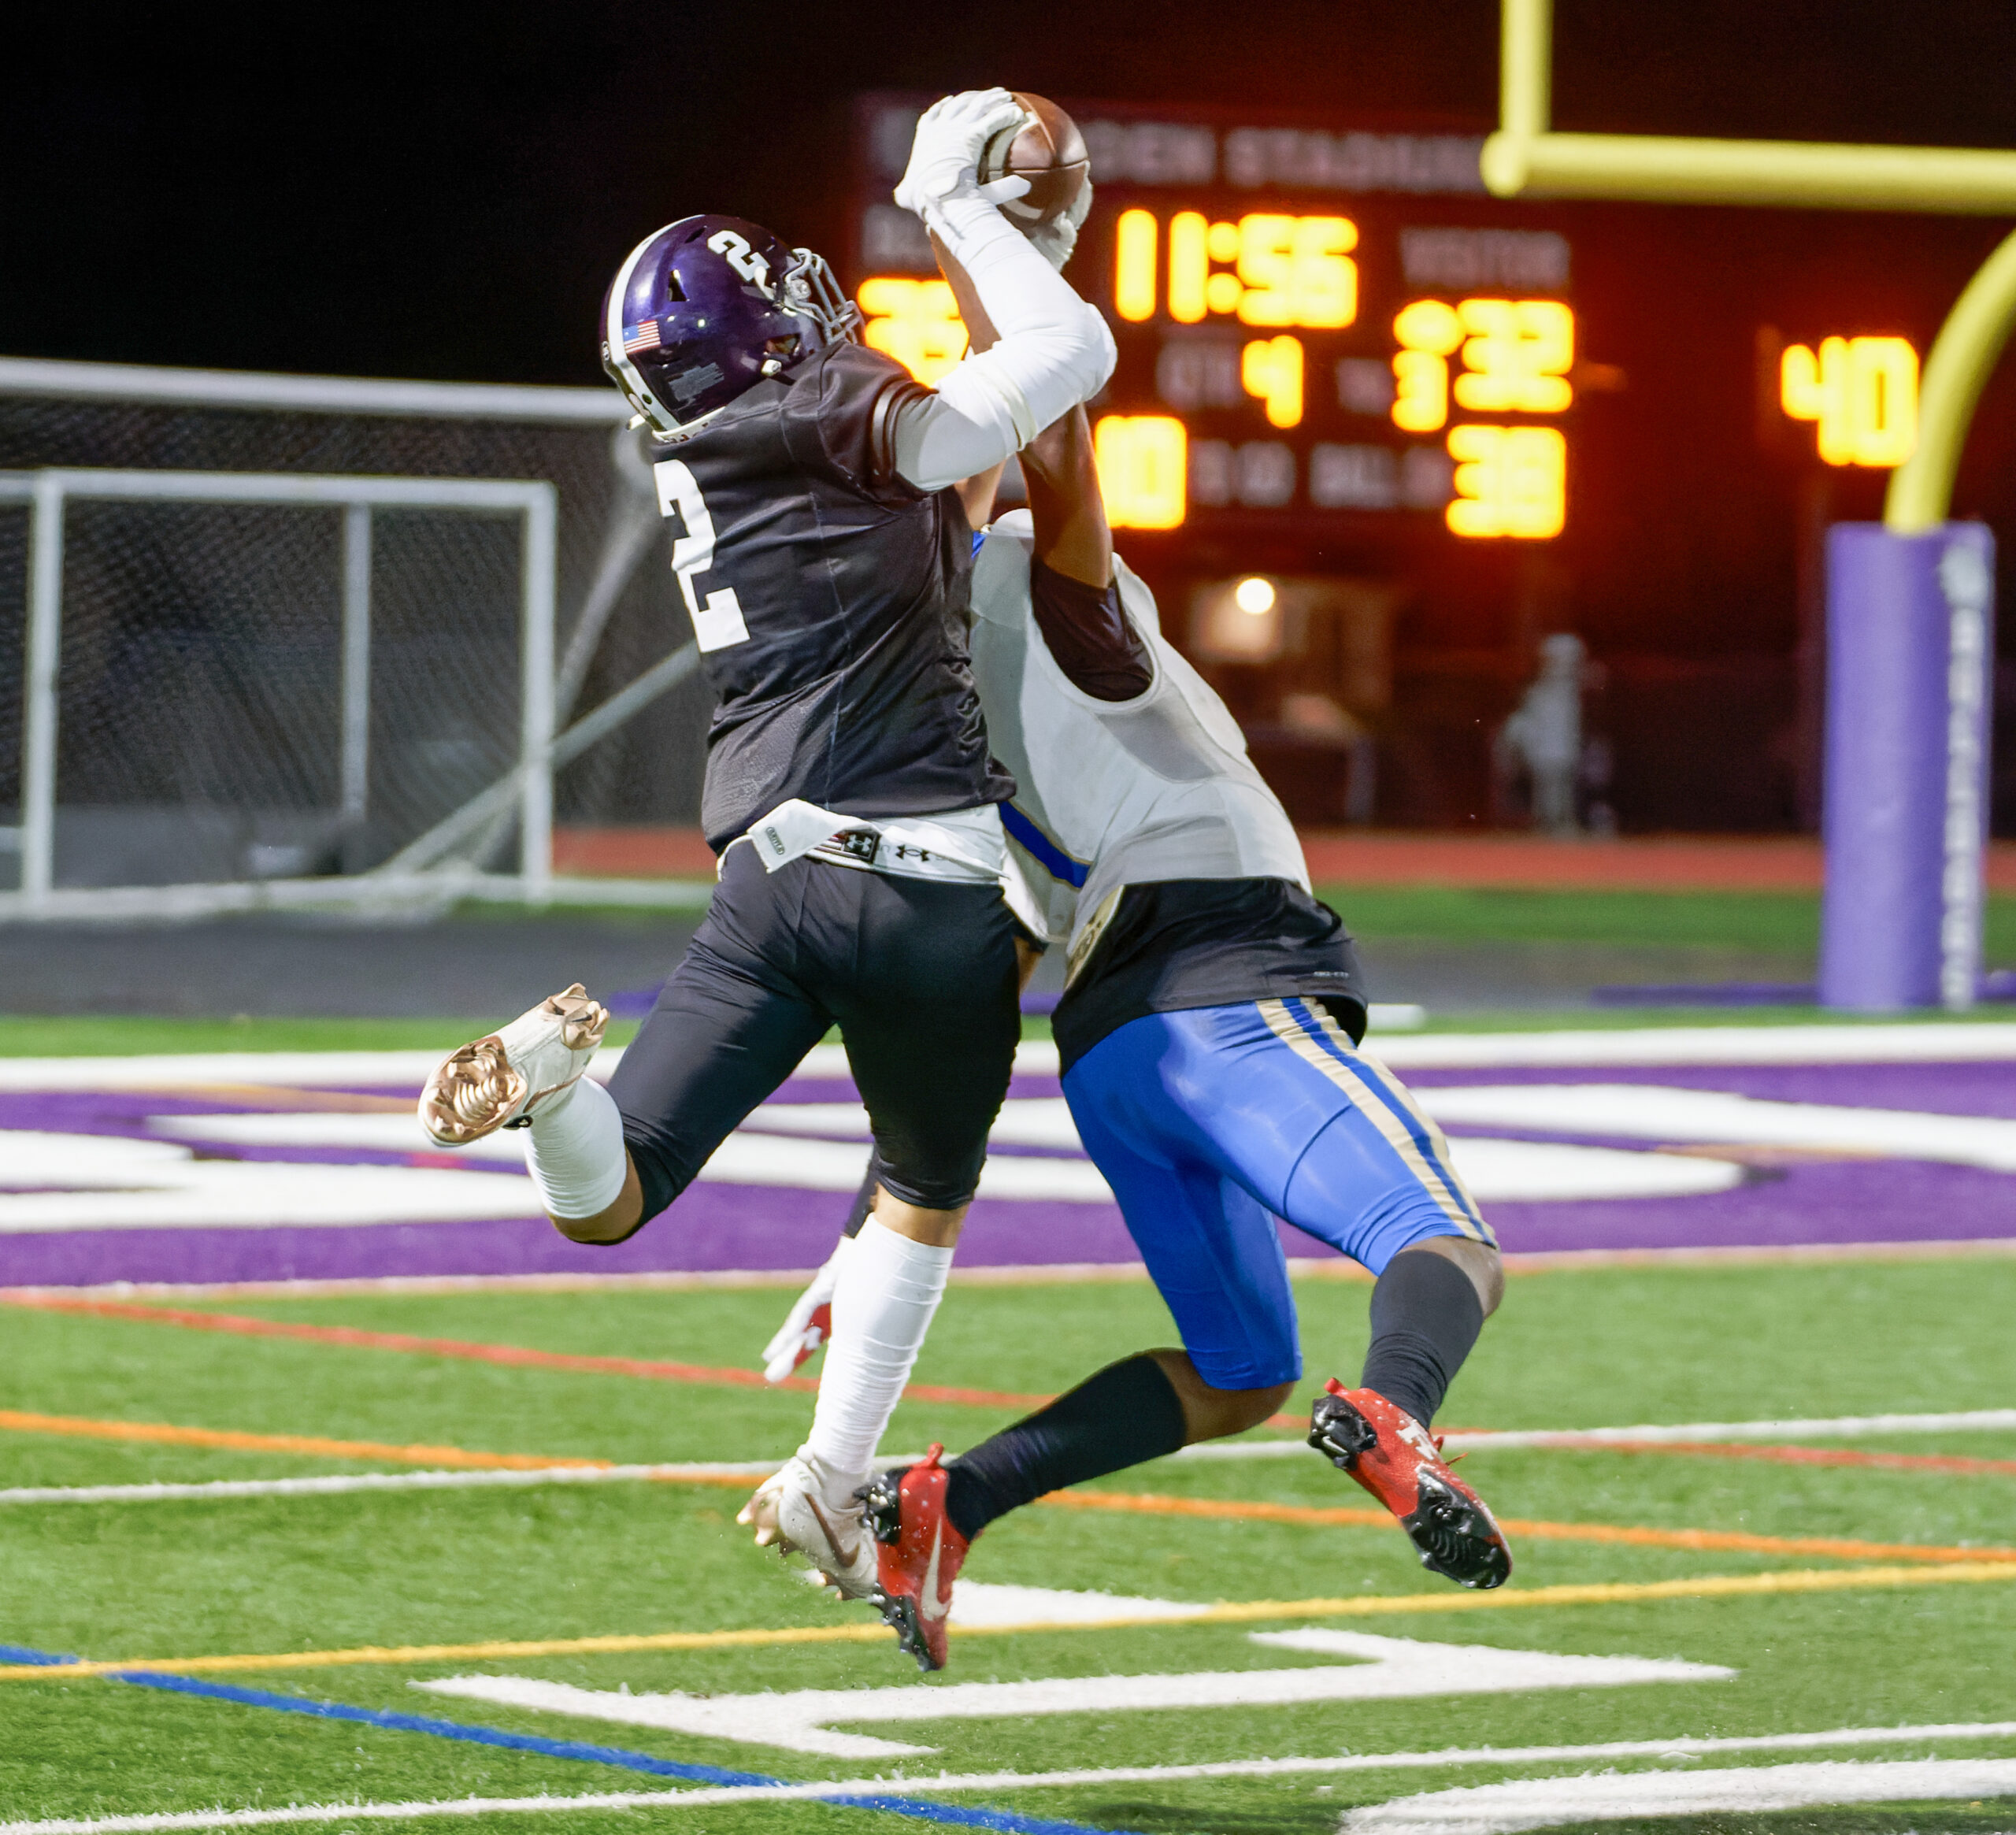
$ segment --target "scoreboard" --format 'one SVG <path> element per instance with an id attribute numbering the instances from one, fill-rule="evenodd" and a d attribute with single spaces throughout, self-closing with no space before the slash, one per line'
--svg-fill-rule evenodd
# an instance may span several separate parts
<path id="1" fill-rule="evenodd" d="M 1103 493 L 1125 554 L 1156 593 L 1166 630 L 1226 698 L 1258 763 L 1299 821 L 1441 825 L 1517 819 L 1493 737 L 1536 676 L 1544 637 L 1573 632 L 1587 647 L 1585 728 L 1608 747 L 1590 761 L 1584 802 L 1637 828 L 1788 827 L 1810 817 L 1817 795 L 1821 542 L 1828 523 L 1877 516 L 1885 477 L 1914 443 L 1919 354 L 1986 250 L 1992 228 L 1955 220 L 1491 197 L 1477 172 L 1481 136 L 1430 121 L 1357 124 L 1196 103 L 1106 105 L 1060 97 L 1086 137 L 1096 195 L 1066 277 L 1104 315 L 1118 346 L 1116 372 L 1089 407 Z M 929 383 L 960 360 L 966 336 L 920 224 L 891 201 L 925 95 L 878 95 L 857 102 L 847 184 L 844 278 L 865 315 L 864 336 Z M 1990 393 L 1981 426 L 2016 425 Z"/>
<path id="2" fill-rule="evenodd" d="M 1114 380 L 1094 408 L 1099 465 L 1114 525 L 1151 530 L 1191 529 L 1234 510 L 1291 524 L 1351 513 L 1437 525 L 1462 540 L 1544 541 L 1562 532 L 1573 497 L 1573 410 L 1592 369 L 1578 354 L 1571 243 L 1559 230 L 1507 223 L 1525 213 L 1486 196 L 1477 173 L 1477 137 L 1266 127 L 1084 108 L 1076 113 L 1090 150 L 1096 198 L 1068 275 L 1113 326 L 1121 355 Z M 869 339 L 931 381 L 959 358 L 965 336 L 920 226 L 887 201 L 917 117 L 914 102 L 871 98 L 863 106 L 854 269 Z"/>

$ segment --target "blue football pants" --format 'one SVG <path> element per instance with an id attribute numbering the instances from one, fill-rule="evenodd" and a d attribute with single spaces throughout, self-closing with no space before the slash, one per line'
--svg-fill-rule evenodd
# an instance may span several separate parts
<path id="1" fill-rule="evenodd" d="M 1191 1359 L 1207 1385 L 1230 1390 L 1269 1386 L 1298 1379 L 1302 1368 L 1295 1305 L 1275 1218 L 1283 1218 L 1378 1274 L 1399 1251 L 1436 1236 L 1458 1236 L 1495 1247 L 1495 1238 L 1451 1162 L 1446 1140 L 1388 1070 L 1362 1051 L 1320 1005 L 1292 996 L 1144 1016 L 1115 1029 L 1070 1068 L 1062 1087 L 1085 1148 L 1114 1189 L 1128 1229 L 1177 1323 Z"/>

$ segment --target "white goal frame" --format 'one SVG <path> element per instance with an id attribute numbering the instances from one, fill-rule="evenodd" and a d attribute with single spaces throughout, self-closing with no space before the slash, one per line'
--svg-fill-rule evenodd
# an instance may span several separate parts
<path id="1" fill-rule="evenodd" d="M 501 897 L 539 905 L 551 899 L 558 494 L 552 483 L 535 480 L 53 468 L 0 476 L 0 499 L 30 506 L 32 518 L 24 669 L 19 892 L 0 894 L 0 918 L 195 917 L 248 910 L 344 903 L 389 903 L 458 896 Z M 372 517 L 374 509 L 433 510 L 517 519 L 521 526 L 520 733 L 517 765 L 478 800 L 485 821 L 515 810 L 519 830 L 519 872 L 511 876 L 452 867 L 427 871 L 412 843 L 379 872 L 353 875 L 163 886 L 60 888 L 54 884 L 58 673 L 62 632 L 65 513 L 70 502 L 113 501 L 343 509 L 340 799 L 345 814 L 363 814 L 368 771 Z M 609 721 L 570 748 L 576 752 L 617 722 Z"/>

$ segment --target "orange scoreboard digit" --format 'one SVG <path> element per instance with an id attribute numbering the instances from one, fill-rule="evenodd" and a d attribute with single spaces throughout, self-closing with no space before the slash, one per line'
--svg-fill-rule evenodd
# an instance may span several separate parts
<path id="1" fill-rule="evenodd" d="M 1441 528 L 1461 542 L 1539 542 L 1560 534 L 1571 514 L 1579 342 L 1568 238 L 1483 192 L 1475 136 L 1245 126 L 1214 111 L 1113 109 L 1073 107 L 1090 149 L 1096 198 L 1067 276 L 1108 317 L 1121 351 L 1114 379 L 1093 408 L 1099 472 L 1114 524 L 1154 531 L 1260 521 L 1312 534 L 1345 527 Z M 964 335 L 921 228 L 875 189 L 906 143 L 916 112 L 891 98 L 866 107 L 855 270 L 867 340 L 932 381 L 964 352 Z"/>

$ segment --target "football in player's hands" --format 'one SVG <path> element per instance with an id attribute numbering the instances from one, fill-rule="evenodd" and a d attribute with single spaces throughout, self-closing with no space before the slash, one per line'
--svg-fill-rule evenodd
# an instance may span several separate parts
<path id="1" fill-rule="evenodd" d="M 976 169 L 985 147 L 995 135 L 1021 120 L 1023 110 L 1008 91 L 997 88 L 965 92 L 941 99 L 926 110 L 918 121 L 909 164 L 894 194 L 895 203 L 932 223 L 937 207 L 954 197 L 976 197 L 995 205 L 1020 197 L 1029 189 L 1028 180 L 1017 175 L 999 176 L 984 187 L 977 181 Z"/>
<path id="2" fill-rule="evenodd" d="M 1084 139 L 1066 111 L 1046 98 L 1027 92 L 1010 92 L 1019 112 L 1017 119 L 1001 126 L 989 137 L 980 156 L 976 177 L 982 189 L 1004 179 L 1021 178 L 1028 181 L 1024 194 L 999 203 L 1002 213 L 1028 234 L 1068 216 L 1075 216 L 1074 231 L 1089 207 L 1089 195 L 1077 209 L 1081 193 L 1088 193 L 1089 158 Z"/>

